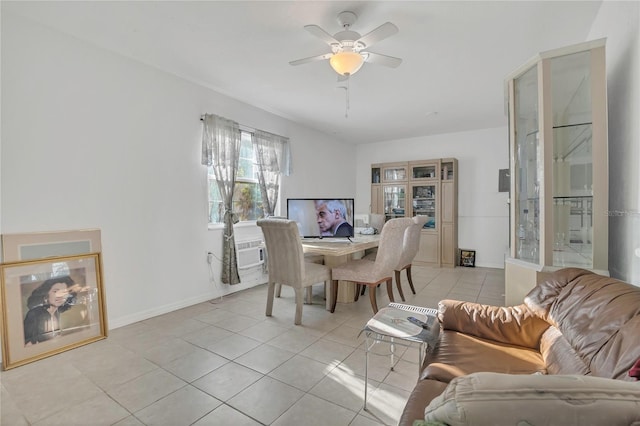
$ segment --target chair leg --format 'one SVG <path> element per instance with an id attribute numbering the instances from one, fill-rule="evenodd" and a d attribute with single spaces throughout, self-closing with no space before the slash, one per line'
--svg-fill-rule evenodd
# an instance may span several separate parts
<path id="1" fill-rule="evenodd" d="M 417 294 L 416 293 L 412 280 L 411 269 L 411 263 L 406 269 L 406 273 L 409 284 L 413 294 Z"/>
<path id="2" fill-rule="evenodd" d="M 331 283 L 331 308 L 330 312 L 334 314 L 336 306 L 337 301 L 338 285 L 338 281 L 336 280 L 332 280 Z"/>
<path id="3" fill-rule="evenodd" d="M 387 291 L 390 302 L 395 302 L 393 294 L 393 290 L 392 286 L 393 282 L 392 278 L 390 278 L 386 281 Z"/>
<path id="4" fill-rule="evenodd" d="M 360 295 L 364 295 L 368 286 L 364 285 L 363 285 L 361 290 Z M 376 286 L 378 287 L 381 285 L 379 284 Z"/>
<path id="5" fill-rule="evenodd" d="M 398 291 L 402 301 L 404 302 L 405 300 L 401 285 L 401 271 L 396 270 L 395 272 L 395 276 L 396 284 Z"/>
<path id="6" fill-rule="evenodd" d="M 354 298 L 354 302 L 357 302 L 361 293 L 360 290 L 361 286 L 362 288 L 362 294 L 364 294 L 364 288 L 366 288 L 366 286 L 362 286 L 358 283 L 355 283 L 356 286 L 355 291 Z"/>
<path id="7" fill-rule="evenodd" d="M 266 306 L 266 316 L 272 316 L 272 312 L 274 297 L 275 283 L 273 282 L 269 282 L 268 285 L 267 305 Z"/>
<path id="8" fill-rule="evenodd" d="M 325 309 L 330 312 L 331 306 L 331 300 L 330 295 L 331 285 L 331 281 L 325 281 L 323 284 L 324 293 Z"/>
<path id="9" fill-rule="evenodd" d="M 282 285 L 280 284 L 276 284 L 276 288 L 275 297 L 281 298 L 281 289 Z"/>
<path id="10" fill-rule="evenodd" d="M 312 305 L 312 286 L 310 286 L 306 288 L 306 304 Z"/>
<path id="11" fill-rule="evenodd" d="M 296 325 L 300 325 L 301 323 L 303 304 L 304 294 L 303 289 L 299 288 L 294 288 L 295 293 L 296 309 L 294 323 Z"/>
<path id="12" fill-rule="evenodd" d="M 376 291 L 375 287 L 370 289 L 369 290 L 370 296 L 370 300 L 374 313 L 374 314 L 378 312 L 378 308 L 376 298 Z"/>

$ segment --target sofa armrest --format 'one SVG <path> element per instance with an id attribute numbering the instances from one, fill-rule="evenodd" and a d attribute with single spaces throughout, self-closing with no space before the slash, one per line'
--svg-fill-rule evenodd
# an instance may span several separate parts
<path id="1" fill-rule="evenodd" d="M 502 307 L 455 300 L 446 299 L 439 302 L 439 319 L 444 329 L 453 330 L 502 343 L 510 344 L 529 348 L 538 349 L 541 337 L 544 332 L 549 326 L 547 322 L 539 318 L 524 304 L 516 306 Z"/>
<path id="2" fill-rule="evenodd" d="M 552 424 L 635 425 L 640 422 L 640 388 L 634 383 L 611 379 L 590 376 L 570 375 L 519 375 L 481 372 L 459 377 L 451 381 L 443 393 L 433 399 L 425 410 L 425 420 L 429 422 L 439 422 L 452 426 L 465 426 L 471 424 L 493 425 L 502 424 L 525 424 L 529 425 Z"/>

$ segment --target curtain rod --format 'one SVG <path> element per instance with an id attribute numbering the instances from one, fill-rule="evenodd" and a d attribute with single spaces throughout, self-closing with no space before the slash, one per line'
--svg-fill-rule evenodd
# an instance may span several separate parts
<path id="1" fill-rule="evenodd" d="M 256 129 L 239 123 L 240 130 L 242 130 L 250 133 L 254 133 L 256 130 Z M 203 123 L 205 115 L 204 114 L 200 116 L 200 121 L 202 121 Z"/>

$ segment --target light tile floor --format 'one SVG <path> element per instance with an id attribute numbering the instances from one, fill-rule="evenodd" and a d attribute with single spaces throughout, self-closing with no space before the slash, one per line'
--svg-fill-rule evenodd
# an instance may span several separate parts
<path id="1" fill-rule="evenodd" d="M 254 288 L 113 330 L 107 339 L 1 373 L 0 424 L 8 426 L 33 425 L 115 425 L 122 426 L 145 425 L 275 425 L 396 425 L 407 398 L 417 379 L 417 347 L 400 348 L 398 366 L 390 372 L 388 356 L 370 356 L 368 411 L 363 411 L 364 373 L 364 337 L 358 334 L 372 314 L 368 295 L 355 303 L 339 304 L 334 315 L 324 309 L 322 286 L 314 286 L 314 305 L 304 305 L 302 326 L 293 326 L 294 306 L 293 291 L 286 286 L 274 304 L 272 317 L 265 317 L 266 284 Z M 504 270 L 477 268 L 444 269 L 413 266 L 413 278 L 417 294 L 412 295 L 403 272 L 403 288 L 408 304 L 435 308 L 440 299 L 451 298 L 497 305 L 504 305 Z M 379 307 L 388 304 L 386 291 L 383 286 L 377 290 Z"/>

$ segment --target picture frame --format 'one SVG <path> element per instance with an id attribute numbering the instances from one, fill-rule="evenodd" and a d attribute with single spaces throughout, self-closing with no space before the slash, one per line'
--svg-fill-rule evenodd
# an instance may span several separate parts
<path id="1" fill-rule="evenodd" d="M 106 320 L 106 307 L 102 276 L 101 256 L 100 252 L 70 256 L 63 256 L 0 264 L 0 299 L 2 311 L 0 318 L 0 328 L 2 339 L 2 369 L 6 370 L 16 367 L 106 338 L 108 331 Z"/>
<path id="2" fill-rule="evenodd" d="M 476 252 L 475 250 L 461 249 L 460 250 L 460 259 L 459 266 L 468 267 L 475 267 L 475 262 Z"/>
<path id="3" fill-rule="evenodd" d="M 91 253 L 101 252 L 101 233 L 100 229 L 88 229 L 84 230 L 76 230 L 7 234 L 2 234 L 2 258 L 4 263 L 28 260 L 39 259 L 60 256 L 66 256 Z"/>

